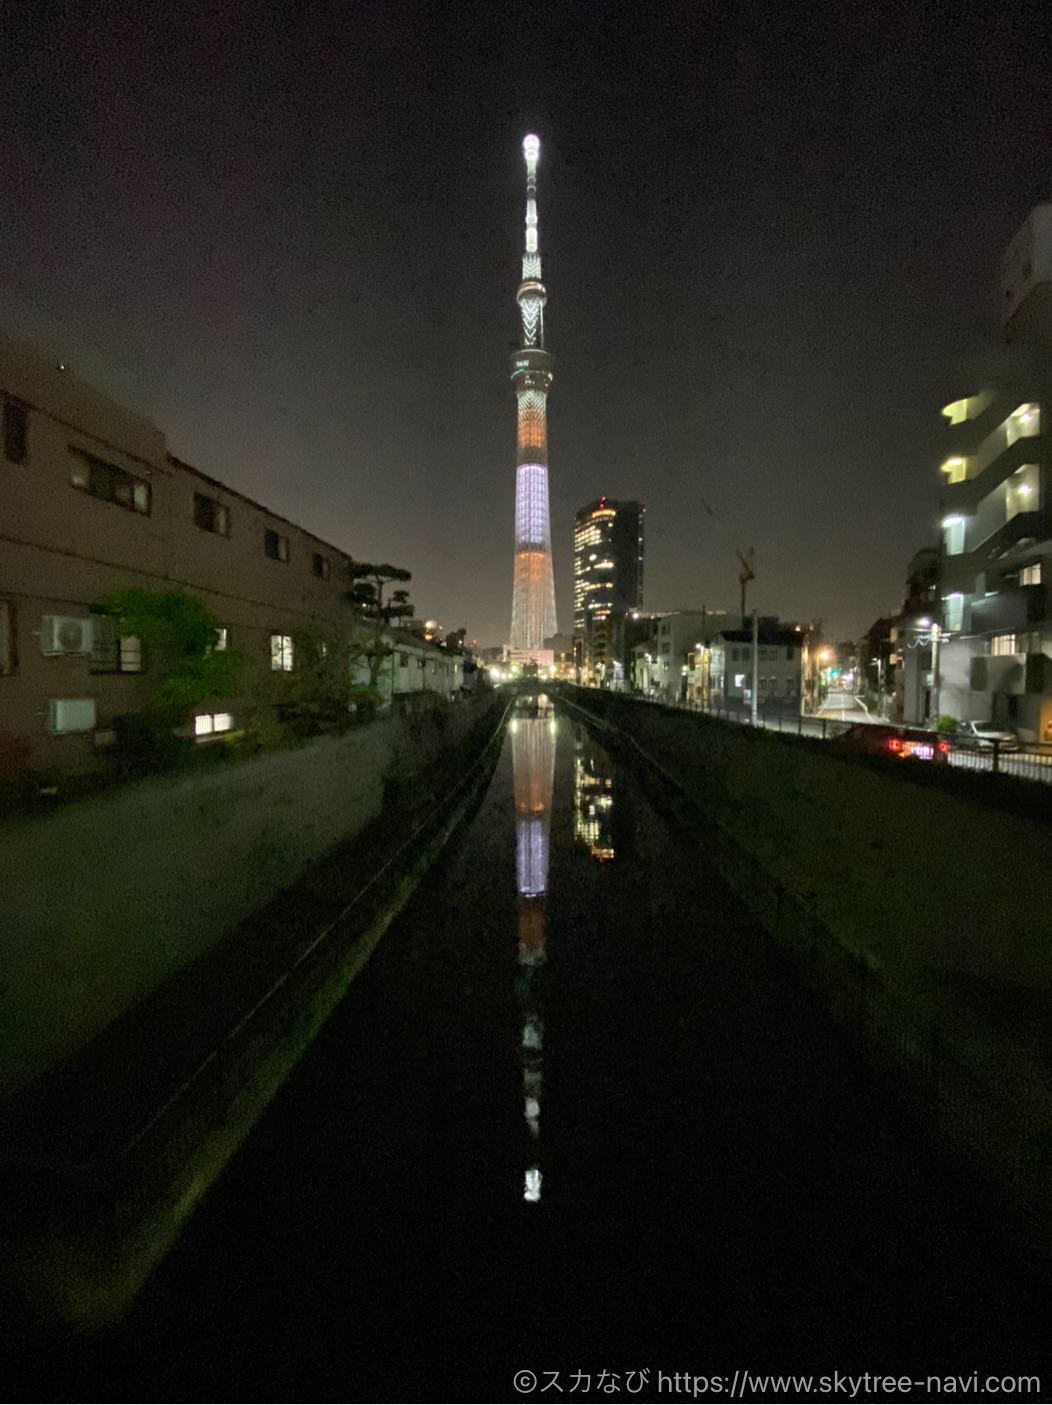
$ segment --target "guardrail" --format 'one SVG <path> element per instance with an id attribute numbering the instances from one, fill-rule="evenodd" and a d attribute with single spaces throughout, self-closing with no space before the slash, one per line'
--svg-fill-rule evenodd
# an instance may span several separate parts
<path id="1" fill-rule="evenodd" d="M 944 738 L 950 743 L 949 763 L 961 769 L 1013 776 L 1038 783 L 1052 784 L 1052 753 L 1034 748 L 1006 747 L 994 739 L 988 743 L 960 741 L 950 735 Z M 854 725 L 905 726 L 883 718 L 871 724 L 843 722 L 838 719 L 761 709 L 758 710 L 757 727 L 764 730 L 825 740 L 841 735 Z M 687 701 L 669 700 L 637 694 L 626 695 L 637 701 L 643 701 L 694 713 L 748 728 L 752 720 L 747 709 L 719 707 L 701 707 Z"/>

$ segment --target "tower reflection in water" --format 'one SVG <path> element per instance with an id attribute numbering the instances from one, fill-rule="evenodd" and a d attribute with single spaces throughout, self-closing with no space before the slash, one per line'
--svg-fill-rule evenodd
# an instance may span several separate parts
<path id="1" fill-rule="evenodd" d="M 575 731 L 574 786 L 574 838 L 602 863 L 616 857 L 613 835 L 614 789 L 613 777 L 606 770 L 599 757 L 586 746 L 586 735 L 583 728 L 577 727 Z"/>
<path id="2" fill-rule="evenodd" d="M 532 1144 L 530 1162 L 525 1172 L 524 1199 L 532 1204 L 541 1200 L 542 1174 L 539 1142 L 543 1067 L 543 1025 L 541 969 L 545 961 L 546 921 L 545 907 L 548 879 L 550 834 L 557 723 L 546 694 L 535 699 L 522 699 L 511 725 L 515 807 L 518 961 L 517 991 L 522 1027 L 520 1050 L 525 1118 Z"/>

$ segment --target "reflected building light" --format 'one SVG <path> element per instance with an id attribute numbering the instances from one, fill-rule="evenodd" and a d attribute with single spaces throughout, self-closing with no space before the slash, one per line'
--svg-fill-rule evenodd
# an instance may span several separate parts
<path id="1" fill-rule="evenodd" d="M 532 1019 L 527 1022 L 523 1031 L 522 1044 L 524 1048 L 534 1050 L 541 1050 L 543 1040 L 543 1027 L 539 1020 Z"/>
<path id="2" fill-rule="evenodd" d="M 614 804 L 613 778 L 601 770 L 602 763 L 596 752 L 585 753 L 586 743 L 583 732 L 578 731 L 575 737 L 574 794 L 574 837 L 601 863 L 615 858 L 612 830 L 612 816 Z"/>
<path id="3" fill-rule="evenodd" d="M 550 831 L 556 744 L 555 722 L 547 695 L 541 694 L 537 701 L 538 716 L 520 718 L 511 739 L 515 806 L 516 880 L 518 895 L 518 962 L 521 969 L 516 981 L 522 1022 L 520 1052 L 523 1077 L 524 1114 L 532 1138 L 539 1143 L 542 1078 L 543 1019 L 540 1010 L 545 952 L 545 896 L 548 880 Z M 534 1164 L 525 1171 L 524 1199 L 533 1204 L 541 1199 L 541 1170 Z"/>
<path id="4" fill-rule="evenodd" d="M 539 815 L 517 816 L 516 826 L 517 888 L 520 895 L 527 898 L 542 897 L 546 890 L 548 866 L 548 834 L 544 816 Z"/>
<path id="5" fill-rule="evenodd" d="M 529 1097 L 525 1098 L 525 1118 L 531 1134 L 535 1138 L 539 1138 L 540 1132 L 539 1120 L 540 1112 L 540 1104 L 536 1098 Z"/>

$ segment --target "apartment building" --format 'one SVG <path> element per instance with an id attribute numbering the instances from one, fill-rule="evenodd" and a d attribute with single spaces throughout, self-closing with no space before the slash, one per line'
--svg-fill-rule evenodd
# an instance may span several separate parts
<path id="1" fill-rule="evenodd" d="M 701 642 L 708 641 L 726 619 L 725 612 L 703 609 L 676 611 L 653 617 L 651 636 L 644 646 L 636 645 L 637 671 L 637 686 L 670 702 L 687 700 L 691 657 Z"/>
<path id="2" fill-rule="evenodd" d="M 931 663 L 932 711 L 966 720 L 994 719 L 1017 732 L 1024 741 L 1052 743 L 1052 610 L 1048 601 L 1052 568 L 1052 459 L 1048 420 L 1052 409 L 1052 202 L 1044 202 L 1032 210 L 1007 249 L 1002 270 L 1002 330 L 1012 349 L 980 384 L 966 385 L 941 411 L 946 423 L 946 451 L 942 459 L 940 599 L 934 618 L 939 627 L 936 654 Z"/>
<path id="3" fill-rule="evenodd" d="M 708 649 L 700 652 L 691 670 L 699 703 L 705 696 L 712 707 L 743 707 L 752 702 L 752 630 L 724 628 L 715 634 Z M 801 709 L 802 663 L 805 635 L 801 628 L 780 624 L 777 619 L 761 618 L 758 623 L 757 676 L 757 705 L 773 707 L 795 714 Z"/>
<path id="4" fill-rule="evenodd" d="M 346 602 L 348 554 L 169 453 L 162 431 L 32 351 L 0 338 L 3 445 L 0 457 L 0 769 L 10 773 L 26 768 L 61 771 L 90 769 L 113 739 L 112 720 L 137 708 L 144 660 L 136 639 L 117 639 L 91 606 L 108 593 L 136 586 L 152 592 L 184 591 L 200 598 L 220 623 L 215 647 L 235 649 L 249 660 L 239 679 L 239 697 L 209 699 L 194 722 L 201 738 L 242 725 L 263 695 L 296 667 L 293 634 L 307 627 L 328 635 L 353 628 L 354 612 Z M 396 666 L 390 671 L 393 692 L 409 683 Z M 416 648 L 440 655 L 422 642 Z"/>

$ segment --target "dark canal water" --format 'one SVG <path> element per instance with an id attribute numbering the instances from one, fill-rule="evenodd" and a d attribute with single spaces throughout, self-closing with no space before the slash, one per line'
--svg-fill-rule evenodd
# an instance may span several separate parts
<path id="1" fill-rule="evenodd" d="M 567 717 L 519 717 L 484 800 L 204 1205 L 120 1332 L 92 1344 L 51 1343 L 32 1363 L 26 1398 L 202 1400 L 511 1400 L 516 1371 L 534 1371 L 541 1387 L 558 1371 L 564 1397 L 625 1399 L 629 1371 L 651 1372 L 638 1398 L 657 1399 L 657 1373 L 876 1371 L 910 1375 L 1042 1372 L 1047 1362 L 1048 1307 L 1007 1255 L 987 1208 L 922 1141 L 880 1079 L 865 1069 L 780 956 L 766 948 L 692 839 L 678 834 L 633 777 Z M 595 1386 L 601 1371 L 621 1373 L 616 1395 Z"/>

